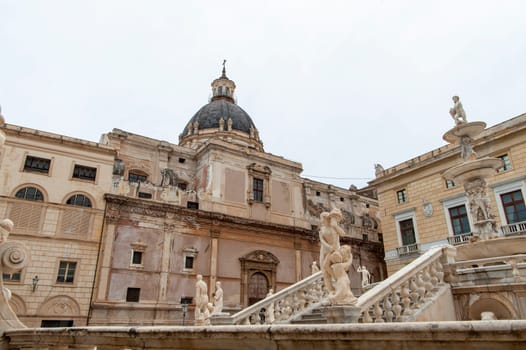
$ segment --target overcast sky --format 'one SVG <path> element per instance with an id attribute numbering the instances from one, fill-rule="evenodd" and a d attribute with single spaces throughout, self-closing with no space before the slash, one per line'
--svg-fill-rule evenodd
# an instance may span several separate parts
<path id="1" fill-rule="evenodd" d="M 116 128 L 175 143 L 188 120 L 209 100 L 211 81 L 220 76 L 222 59 L 227 59 L 227 76 L 236 82 L 238 103 L 252 118 L 259 130 L 266 151 L 302 163 L 305 177 L 347 188 L 351 183 L 361 187 L 374 177 L 374 162 L 389 167 L 445 144 L 441 135 L 455 124 L 448 112 L 453 94 L 460 96 L 469 121 L 482 120 L 490 126 L 526 112 L 526 1 L 444 1 L 365 0 L 361 1 L 158 1 L 105 0 L 95 1 L 47 1 L 1 0 L 0 5 L 0 103 L 6 122 L 98 142 L 101 134 Z"/>

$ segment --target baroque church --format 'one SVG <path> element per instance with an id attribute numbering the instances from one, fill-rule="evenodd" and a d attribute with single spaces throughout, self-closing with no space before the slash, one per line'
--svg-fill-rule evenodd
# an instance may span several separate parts
<path id="1" fill-rule="evenodd" d="M 10 303 L 21 321 L 29 326 L 132 325 L 176 325 L 191 321 L 196 275 L 202 275 L 211 297 L 219 281 L 224 291 L 224 311 L 233 313 L 264 298 L 270 289 L 278 291 L 310 275 L 312 264 L 319 259 L 319 215 L 336 207 L 342 211 L 345 234 L 341 241 L 352 246 L 353 262 L 349 272 L 354 295 L 362 294 L 358 268 L 364 266 L 370 271 L 373 283 L 386 278 L 382 233 L 374 189 L 341 188 L 301 177 L 302 164 L 265 152 L 261 136 L 252 118 L 235 101 L 235 82 L 228 78 L 224 66 L 221 76 L 212 82 L 212 98 L 184 126 L 177 144 L 117 129 L 102 135 L 99 143 L 74 138 L 1 122 L 6 141 L 0 152 L 0 218 L 10 218 L 15 225 L 10 238 L 23 242 L 31 252 L 31 263 L 20 272 L 3 275 L 3 282 L 12 292 Z"/>

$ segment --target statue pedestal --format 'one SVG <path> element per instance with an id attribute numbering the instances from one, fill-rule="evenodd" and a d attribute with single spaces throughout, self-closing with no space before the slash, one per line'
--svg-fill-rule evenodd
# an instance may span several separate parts
<path id="1" fill-rule="evenodd" d="M 350 305 L 335 305 L 333 306 L 328 306 L 323 309 L 323 314 L 326 319 L 328 324 L 343 323 L 357 323 L 359 318 L 361 314 L 361 309 L 358 307 Z"/>
<path id="2" fill-rule="evenodd" d="M 229 313 L 225 312 L 220 312 L 222 313 L 216 313 L 211 315 L 210 320 L 211 324 L 214 325 L 231 325 L 233 324 L 233 320 Z"/>

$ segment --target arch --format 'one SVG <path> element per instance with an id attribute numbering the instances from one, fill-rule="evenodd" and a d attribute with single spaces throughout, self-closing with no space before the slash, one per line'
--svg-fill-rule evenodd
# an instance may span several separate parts
<path id="1" fill-rule="evenodd" d="M 497 319 L 500 320 L 518 319 L 518 314 L 515 309 L 512 303 L 508 299 L 503 296 L 494 294 L 492 295 L 484 295 L 474 302 L 469 306 L 469 320 L 481 320 L 481 313 L 487 311 L 493 312 Z"/>
<path id="2" fill-rule="evenodd" d="M 258 283 L 263 282 L 262 277 L 266 278 L 267 284 L 267 293 L 269 288 L 273 288 L 275 291 L 276 281 L 276 274 L 277 266 L 280 262 L 278 258 L 270 252 L 261 250 L 255 250 L 239 258 L 241 265 L 241 304 L 245 307 L 254 302 L 260 297 L 259 294 L 254 296 L 249 296 L 250 288 L 256 288 L 259 293 L 262 288 L 260 285 L 254 286 L 254 283 L 258 284 Z M 258 276 L 257 281 L 252 279 L 254 276 Z"/>
<path id="3" fill-rule="evenodd" d="M 17 187 L 13 193 L 13 197 L 21 199 L 36 201 L 40 201 L 44 202 L 47 197 L 48 197 L 46 192 L 41 186 L 31 183 L 27 184 L 24 184 Z"/>
<path id="4" fill-rule="evenodd" d="M 71 205 L 83 207 L 93 207 L 94 202 L 93 197 L 92 197 L 86 193 L 82 192 L 76 192 L 68 194 L 65 198 L 64 203 L 68 205 Z"/>
<path id="5" fill-rule="evenodd" d="M 37 314 L 45 316 L 57 317 L 58 316 L 70 316 L 74 317 L 76 316 L 80 316 L 80 307 L 76 300 L 66 295 L 60 295 L 58 296 L 50 297 L 42 303 L 38 309 Z"/>
<path id="6" fill-rule="evenodd" d="M 18 316 L 27 314 L 27 308 L 23 298 L 16 294 L 12 294 L 11 298 L 9 301 L 9 305 L 15 314 Z"/>

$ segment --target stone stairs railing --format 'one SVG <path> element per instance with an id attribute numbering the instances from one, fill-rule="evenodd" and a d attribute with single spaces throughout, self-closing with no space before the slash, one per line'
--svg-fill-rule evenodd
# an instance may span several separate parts
<path id="1" fill-rule="evenodd" d="M 212 318 L 212 324 L 233 324 L 237 325 L 266 324 L 289 323 L 316 308 L 321 306 L 323 302 L 327 299 L 327 294 L 325 290 L 321 271 L 310 276 L 246 308 L 231 316 L 219 317 Z"/>
<path id="2" fill-rule="evenodd" d="M 414 320 L 414 316 L 421 310 L 423 306 L 445 287 L 449 287 L 443 277 L 450 271 L 445 271 L 444 265 L 454 262 L 456 250 L 453 246 L 442 246 L 430 249 L 412 262 L 361 296 L 355 306 L 354 321 L 364 323 L 377 322 L 404 322 Z"/>

